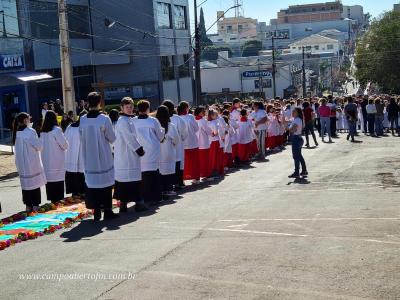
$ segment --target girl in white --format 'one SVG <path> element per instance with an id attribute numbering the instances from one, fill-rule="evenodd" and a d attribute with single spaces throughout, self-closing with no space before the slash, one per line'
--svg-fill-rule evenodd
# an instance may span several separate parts
<path id="1" fill-rule="evenodd" d="M 208 122 L 205 118 L 205 107 L 200 106 L 195 109 L 195 116 L 198 126 L 199 130 L 197 134 L 199 149 L 198 161 L 199 167 L 199 173 L 200 177 L 207 178 L 211 177 L 210 160 L 210 152 L 211 138 L 217 133 L 212 131 L 212 130 L 209 126 Z M 215 138 L 218 139 L 218 137 Z"/>
<path id="2" fill-rule="evenodd" d="M 141 186 L 142 198 L 147 206 L 156 205 L 162 201 L 161 180 L 159 170 L 160 166 L 161 144 L 164 138 L 164 130 L 157 119 L 149 116 L 150 110 L 150 103 L 144 99 L 138 102 L 138 110 L 139 116 L 134 119 L 134 123 L 137 135 L 138 142 L 142 145 L 145 153 L 141 158 L 142 185 Z"/>
<path id="3" fill-rule="evenodd" d="M 68 148 L 68 143 L 62 131 L 57 122 L 57 116 L 55 112 L 49 110 L 46 114 L 41 130 L 40 139 L 43 145 L 43 150 L 41 153 L 42 160 L 47 182 L 46 189 L 47 199 L 53 203 L 56 203 L 64 199 L 64 185 L 66 168 L 65 170 L 65 152 Z"/>
<path id="4" fill-rule="evenodd" d="M 170 119 L 169 112 L 168 108 L 162 104 L 157 110 L 156 117 L 165 131 L 165 138 L 161 142 L 160 169 L 162 184 L 162 189 L 163 195 L 168 196 L 174 196 L 177 194 L 173 190 L 173 186 L 175 182 L 176 156 L 177 150 L 177 146 L 180 140 L 179 134 L 174 124 L 172 124 Z"/>
<path id="5" fill-rule="evenodd" d="M 304 142 L 302 135 L 303 130 L 304 126 L 302 109 L 298 108 L 295 108 L 292 113 L 293 121 L 290 126 L 289 129 L 291 135 L 292 147 L 292 153 L 294 161 L 295 169 L 294 173 L 288 176 L 291 178 L 299 178 L 300 176 L 307 177 L 308 173 L 305 161 L 302 154 L 302 149 Z M 303 171 L 300 173 L 300 165 Z"/>
<path id="6" fill-rule="evenodd" d="M 104 209 L 104 219 L 112 219 L 118 216 L 112 212 L 112 188 L 115 182 L 114 167 L 114 163 L 110 145 L 115 142 L 116 138 L 110 118 L 100 112 L 101 96 L 98 92 L 93 92 L 88 95 L 89 113 L 80 119 L 80 131 L 85 173 L 86 191 L 86 207 L 89 209 L 94 209 L 94 220 L 97 221 L 101 219 L 101 210 Z"/>
<path id="7" fill-rule="evenodd" d="M 178 110 L 178 115 L 184 120 L 187 127 L 188 133 L 187 137 L 184 142 L 184 148 L 185 150 L 184 155 L 184 159 L 185 163 L 183 176 L 184 180 L 193 180 L 193 184 L 198 184 L 200 179 L 199 151 L 199 143 L 197 135 L 199 128 L 195 118 L 192 114 L 189 114 L 189 104 L 184 101 L 179 103 L 177 110 Z"/>
<path id="8" fill-rule="evenodd" d="M 183 174 L 184 170 L 185 161 L 184 148 L 184 144 L 188 136 L 188 130 L 187 126 L 185 122 L 181 117 L 176 114 L 175 109 L 173 102 L 169 100 L 166 100 L 162 103 L 168 108 L 170 117 L 171 123 L 174 124 L 178 132 L 180 138 L 176 146 L 176 170 L 175 172 L 176 176 L 174 184 L 175 186 L 175 190 L 180 190 L 184 188 Z"/>
<path id="9" fill-rule="evenodd" d="M 65 178 L 66 190 L 66 194 L 72 194 L 72 198 L 77 198 L 84 199 L 85 193 L 85 186 L 84 167 L 82 150 L 80 138 L 80 134 L 79 130 L 80 120 L 78 120 L 67 127 L 65 133 L 65 137 L 68 143 L 68 149 L 65 153 L 65 161 L 66 173 Z M 83 110 L 79 116 L 80 118 L 87 114 L 87 110 Z"/>
<path id="10" fill-rule="evenodd" d="M 137 136 L 133 118 L 133 99 L 126 97 L 121 100 L 121 111 L 120 116 L 115 126 L 116 140 L 114 144 L 114 156 L 115 178 L 114 199 L 120 200 L 120 213 L 124 213 L 127 212 L 129 202 L 136 202 L 135 210 L 139 212 L 147 209 L 142 202 L 140 189 L 141 183 L 141 166 L 140 157 L 145 154 L 143 148 L 137 139 Z"/>
<path id="11" fill-rule="evenodd" d="M 46 184 L 46 179 L 41 159 L 40 152 L 42 149 L 42 145 L 35 130 L 28 127 L 30 120 L 30 116 L 24 112 L 17 115 L 14 126 L 15 161 L 17 170 L 19 174 L 22 191 L 22 198 L 23 202 L 26 206 L 26 212 L 38 211 L 38 207 L 41 202 L 41 194 L 40 187 Z"/>
<path id="12" fill-rule="evenodd" d="M 242 108 L 241 113 L 241 117 L 240 119 L 238 131 L 239 135 L 238 156 L 240 162 L 244 163 L 248 163 L 250 158 L 251 150 L 251 145 L 253 138 L 253 126 L 252 121 L 248 120 L 247 116 L 248 114 L 247 110 Z"/>

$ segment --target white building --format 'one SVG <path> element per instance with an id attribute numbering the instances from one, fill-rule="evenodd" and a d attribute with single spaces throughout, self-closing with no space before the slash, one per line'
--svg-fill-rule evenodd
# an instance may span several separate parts
<path id="1" fill-rule="evenodd" d="M 310 36 L 297 41 L 288 45 L 290 49 L 292 54 L 302 53 L 304 47 L 307 52 L 317 53 L 328 52 L 332 52 L 338 54 L 342 49 L 342 45 L 338 40 L 317 34 L 314 34 Z"/>

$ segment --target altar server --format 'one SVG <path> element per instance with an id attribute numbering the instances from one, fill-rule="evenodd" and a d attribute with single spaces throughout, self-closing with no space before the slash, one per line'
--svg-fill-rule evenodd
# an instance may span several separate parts
<path id="1" fill-rule="evenodd" d="M 230 116 L 230 123 L 233 129 L 234 129 L 234 133 L 232 137 L 232 155 L 234 160 L 237 161 L 238 159 L 238 154 L 239 136 L 238 129 L 241 115 L 240 114 L 240 105 L 241 107 L 240 99 L 236 98 L 233 101 Z"/>
<path id="2" fill-rule="evenodd" d="M 180 190 L 184 187 L 183 174 L 185 162 L 184 157 L 184 144 L 188 136 L 188 130 L 187 126 L 185 122 L 181 117 L 176 114 L 175 108 L 173 102 L 169 100 L 166 100 L 162 103 L 168 108 L 170 117 L 171 123 L 174 124 L 178 132 L 179 137 L 180 137 L 176 146 L 176 173 L 175 186 L 175 190 Z"/>
<path id="3" fill-rule="evenodd" d="M 200 179 L 199 150 L 199 143 L 197 134 L 199 130 L 199 127 L 194 116 L 189 113 L 189 105 L 186 101 L 181 101 L 178 106 L 178 113 L 180 117 L 184 120 L 187 127 L 188 133 L 187 137 L 184 142 L 184 149 L 185 147 L 184 156 L 185 165 L 184 168 L 184 180 L 193 180 L 193 184 L 198 184 Z"/>
<path id="4" fill-rule="evenodd" d="M 85 188 L 84 168 L 82 148 L 81 145 L 79 127 L 80 123 L 80 119 L 68 126 L 65 132 L 65 136 L 68 143 L 68 149 L 65 153 L 65 161 L 66 173 L 65 177 L 66 189 L 66 194 L 72 194 L 72 197 L 77 198 L 84 199 L 86 186 Z M 88 111 L 84 110 L 79 114 L 79 118 L 80 118 L 86 115 Z"/>
<path id="5" fill-rule="evenodd" d="M 242 109 L 241 112 L 241 117 L 240 119 L 238 131 L 239 135 L 238 156 L 241 162 L 247 163 L 249 160 L 251 152 L 251 145 L 253 138 L 253 125 L 251 121 L 247 118 L 248 113 L 246 109 Z"/>
<path id="6" fill-rule="evenodd" d="M 176 166 L 177 146 L 180 140 L 180 137 L 175 125 L 171 121 L 168 108 L 164 105 L 162 105 L 157 109 L 156 117 L 165 131 L 165 138 L 161 142 L 160 169 L 161 178 L 162 186 L 162 191 L 164 196 L 173 196 L 177 193 L 173 191 L 173 187 L 176 181 L 175 170 L 176 172 Z"/>
<path id="7" fill-rule="evenodd" d="M 150 103 L 144 99 L 138 102 L 138 116 L 134 121 L 138 141 L 143 147 L 145 154 L 141 158 L 141 162 L 142 182 L 141 186 L 142 198 L 147 206 L 156 205 L 162 201 L 161 185 L 159 169 L 160 165 L 161 146 L 160 143 L 164 138 L 164 130 L 157 119 L 149 116 L 150 110 Z"/>
<path id="8" fill-rule="evenodd" d="M 85 181 L 87 186 L 86 195 L 86 206 L 90 209 L 94 209 L 94 220 L 97 221 L 101 219 L 101 210 L 104 209 L 104 219 L 113 219 L 119 215 L 113 213 L 112 208 L 112 188 L 115 182 L 114 162 L 111 150 L 111 144 L 115 142 L 116 138 L 110 118 L 100 112 L 100 108 L 101 98 L 100 94 L 96 92 L 92 92 L 88 96 L 89 111 L 87 115 L 82 117 L 80 121 L 80 130 L 85 173 Z"/>
<path id="9" fill-rule="evenodd" d="M 198 161 L 200 172 L 200 177 L 207 178 L 211 178 L 211 172 L 209 160 L 210 158 L 210 150 L 211 140 L 212 136 L 218 140 L 217 132 L 213 132 L 205 118 L 205 108 L 202 106 L 198 106 L 195 110 L 194 114 L 199 128 L 197 135 L 199 148 L 199 154 Z"/>
<path id="10" fill-rule="evenodd" d="M 40 138 L 43 148 L 41 155 L 47 181 L 46 188 L 47 199 L 53 203 L 56 203 L 64 199 L 64 185 L 66 168 L 65 170 L 65 152 L 68 148 L 68 143 L 62 131 L 57 122 L 57 114 L 53 111 L 49 110 L 47 112 L 42 126 Z"/>
<path id="11" fill-rule="evenodd" d="M 114 199 L 119 200 L 120 202 L 120 212 L 122 213 L 127 212 L 129 202 L 136 202 L 135 209 L 137 211 L 143 211 L 147 210 L 141 198 L 141 180 L 142 178 L 140 157 L 145 154 L 142 146 L 138 141 L 133 116 L 133 108 L 134 102 L 129 96 L 122 99 L 120 106 L 121 112 L 118 121 L 116 122 L 115 129 L 116 140 L 114 144 L 114 158 L 115 178 Z"/>
<path id="12" fill-rule="evenodd" d="M 255 101 L 253 104 L 253 110 L 254 110 L 251 114 L 251 118 L 254 123 L 255 126 L 254 131 L 256 136 L 258 149 L 258 158 L 263 159 L 265 158 L 266 152 L 266 146 L 265 144 L 266 140 L 267 126 L 267 122 L 264 120 L 267 115 L 262 101 Z"/>
<path id="13" fill-rule="evenodd" d="M 224 128 L 219 122 L 218 115 L 216 111 L 211 109 L 208 113 L 208 125 L 211 130 L 211 136 L 209 136 L 210 144 L 208 159 L 210 175 L 215 176 L 223 176 L 224 172 L 223 159 L 223 148 L 221 148 L 222 141 L 225 137 Z"/>
<path id="14" fill-rule="evenodd" d="M 20 180 L 22 191 L 22 198 L 23 202 L 26 206 L 26 212 L 37 211 L 41 201 L 41 193 L 40 188 L 46 184 L 46 179 L 40 153 L 42 149 L 42 144 L 35 130 L 29 127 L 30 121 L 30 116 L 26 113 L 19 113 L 15 119 L 14 128 L 15 161 Z"/>

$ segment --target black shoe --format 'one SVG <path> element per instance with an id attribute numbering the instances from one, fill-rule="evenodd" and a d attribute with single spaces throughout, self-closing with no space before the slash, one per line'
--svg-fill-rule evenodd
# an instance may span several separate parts
<path id="1" fill-rule="evenodd" d="M 129 210 L 128 209 L 127 203 L 120 202 L 120 206 L 119 213 L 125 213 Z"/>
<path id="2" fill-rule="evenodd" d="M 95 209 L 93 213 L 94 217 L 94 221 L 100 221 L 101 217 L 101 210 L 99 209 Z"/>
<path id="3" fill-rule="evenodd" d="M 114 213 L 111 209 L 109 210 L 105 210 L 104 213 L 104 220 L 109 220 L 114 219 L 119 217 L 119 215 Z"/>
<path id="4" fill-rule="evenodd" d="M 305 144 L 305 147 L 309 148 L 311 146 L 309 144 Z"/>
<path id="5" fill-rule="evenodd" d="M 345 139 L 349 140 L 350 139 L 350 135 L 347 135 L 347 138 Z"/>
<path id="6" fill-rule="evenodd" d="M 308 172 L 307 171 L 303 171 L 299 174 L 303 177 L 307 177 L 308 176 Z"/>
<path id="7" fill-rule="evenodd" d="M 289 174 L 288 178 L 300 178 L 300 175 L 298 173 L 294 173 L 290 175 Z"/>
<path id="8" fill-rule="evenodd" d="M 138 212 L 144 212 L 149 210 L 149 208 L 143 203 L 136 203 L 135 207 L 135 211 Z"/>

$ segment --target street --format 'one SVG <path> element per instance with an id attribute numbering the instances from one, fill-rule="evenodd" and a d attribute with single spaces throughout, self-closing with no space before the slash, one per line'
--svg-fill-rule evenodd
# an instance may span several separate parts
<path id="1" fill-rule="evenodd" d="M 0 299 L 332 299 L 400 299 L 400 232 L 399 193 L 400 189 L 398 148 L 399 138 L 391 136 L 377 139 L 360 136 L 361 143 L 353 144 L 346 142 L 344 133 L 333 144 L 322 144 L 318 149 L 304 149 L 304 153 L 310 173 L 309 181 L 295 183 L 287 178 L 293 169 L 290 147 L 284 152 L 269 156 L 269 162 L 255 163 L 250 168 L 229 174 L 224 181 L 206 188 L 202 186 L 161 207 L 155 212 L 142 215 L 134 213 L 126 214 L 115 221 L 95 223 L 88 219 L 69 229 L 59 231 L 54 234 L 19 244 L 0 252 Z M 18 178 L 0 182 L 0 194 L 4 212 L 1 217 L 22 209 Z M 99 278 L 32 280 L 20 278 L 30 274 L 98 274 Z M 119 278 L 100 278 L 111 274 L 123 276 Z"/>

